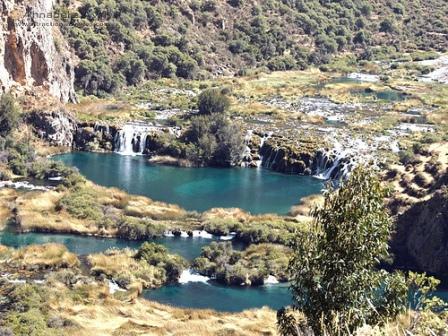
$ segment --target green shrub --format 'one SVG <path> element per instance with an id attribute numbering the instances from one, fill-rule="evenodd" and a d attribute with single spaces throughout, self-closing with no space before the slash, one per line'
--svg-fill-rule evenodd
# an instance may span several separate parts
<path id="1" fill-rule="evenodd" d="M 287 281 L 288 277 L 285 271 L 287 270 L 289 250 L 283 246 L 266 244 L 258 245 L 252 245 L 242 252 L 238 251 L 234 251 L 230 242 L 212 242 L 210 245 L 202 248 L 201 256 L 194 260 L 192 266 L 194 270 L 200 274 L 213 278 L 220 282 L 230 285 L 239 285 L 243 284 L 255 286 L 263 284 L 266 277 L 271 274 L 275 276 L 281 281 Z"/>
<path id="2" fill-rule="evenodd" d="M 173 282 L 177 280 L 185 267 L 187 266 L 187 262 L 181 257 L 177 255 L 169 254 L 167 249 L 164 246 L 149 242 L 145 242 L 139 249 L 135 257 L 138 259 L 145 260 L 149 264 L 157 267 L 161 267 L 165 270 L 168 281 Z"/>
<path id="3" fill-rule="evenodd" d="M 20 109 L 14 99 L 12 95 L 8 94 L 2 94 L 0 98 L 0 136 L 5 137 L 9 135 L 11 131 L 15 129 L 18 125 L 20 117 Z"/>
<path id="4" fill-rule="evenodd" d="M 291 285 L 295 307 L 304 313 L 311 328 L 318 335 L 340 331 L 339 335 L 352 335 L 357 328 L 365 324 L 376 325 L 395 317 L 406 309 L 408 289 L 404 276 L 400 273 L 390 274 L 383 270 L 378 270 L 379 262 L 389 257 L 388 250 L 388 242 L 392 228 L 392 222 L 384 205 L 385 198 L 388 194 L 377 177 L 371 172 L 367 172 L 360 168 L 356 168 L 348 180 L 339 189 L 326 192 L 324 206 L 313 211 L 314 222 L 310 232 L 298 234 L 292 247 L 294 252 L 289 268 L 293 278 Z M 291 322 L 281 313 L 280 323 L 283 327 Z"/>
<path id="5" fill-rule="evenodd" d="M 58 206 L 58 209 L 63 209 L 76 218 L 83 219 L 88 219 L 98 221 L 103 217 L 103 210 L 97 199 L 99 197 L 94 192 L 86 188 L 82 188 L 68 193 L 60 199 Z"/>
<path id="6" fill-rule="evenodd" d="M 13 331 L 15 336 L 33 336 L 48 335 L 47 323 L 44 315 L 37 309 L 32 309 L 22 313 L 12 313 L 7 315 L 6 321 L 6 325 Z"/>
<path id="7" fill-rule="evenodd" d="M 192 146 L 189 147 L 186 154 L 190 160 L 200 163 L 206 163 L 219 166 L 233 166 L 239 163 L 244 149 L 244 138 L 242 134 L 241 129 L 237 124 L 233 123 L 225 116 L 219 113 L 215 113 L 208 115 L 200 115 L 192 118 L 190 127 L 186 135 L 186 141 L 190 142 Z"/>
<path id="8" fill-rule="evenodd" d="M 399 159 L 399 160 L 402 164 L 406 165 L 415 161 L 415 156 L 414 152 L 408 149 L 406 150 L 402 150 L 398 153 Z"/>
<path id="9" fill-rule="evenodd" d="M 142 219 L 138 219 L 127 217 L 123 217 L 118 223 L 118 233 L 117 233 L 120 238 L 136 240 L 150 239 L 162 236 L 166 228 L 163 225 L 153 221 Z"/>
<path id="10" fill-rule="evenodd" d="M 230 101 L 228 97 L 221 92 L 220 90 L 216 89 L 209 89 L 205 90 L 199 95 L 198 104 L 199 113 L 205 115 L 215 113 L 223 113 L 227 111 L 230 105 Z"/>

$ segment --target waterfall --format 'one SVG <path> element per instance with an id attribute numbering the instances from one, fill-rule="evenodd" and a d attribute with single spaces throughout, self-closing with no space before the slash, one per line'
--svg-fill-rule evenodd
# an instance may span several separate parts
<path id="1" fill-rule="evenodd" d="M 326 151 L 324 150 L 320 152 L 321 154 L 317 161 L 315 173 L 315 177 L 323 180 L 336 179 L 342 178 L 343 179 L 346 177 L 353 167 L 346 162 L 349 157 L 350 153 L 346 150 L 343 149 L 336 145 L 335 148 Z"/>
<path id="2" fill-rule="evenodd" d="M 374 148 L 368 145 L 363 141 L 359 139 L 355 140 L 349 138 L 344 145 L 336 141 L 332 149 L 324 150 L 320 150 L 316 159 L 314 177 L 324 180 L 343 180 L 347 179 L 351 171 L 360 164 L 366 163 L 374 161 L 374 157 L 372 155 Z"/>
<path id="3" fill-rule="evenodd" d="M 263 163 L 263 155 L 260 153 L 262 153 L 262 149 L 266 141 L 271 137 L 272 137 L 273 133 L 274 132 L 267 132 L 269 133 L 265 133 L 261 140 L 259 148 L 259 153 L 260 159 L 256 162 L 257 166 L 257 168 L 261 168 Z"/>
<path id="4" fill-rule="evenodd" d="M 117 132 L 115 136 L 114 143 L 115 152 L 124 155 L 142 155 L 145 149 L 147 137 L 149 132 L 157 129 L 157 127 L 145 124 L 138 123 L 134 122 L 125 124 L 122 129 Z"/>
<path id="5" fill-rule="evenodd" d="M 251 149 L 249 145 L 253 135 L 253 130 L 248 130 L 245 136 L 244 140 L 245 148 L 243 152 L 242 158 L 243 162 L 241 164 L 242 167 L 249 167 L 252 157 L 251 156 Z"/>

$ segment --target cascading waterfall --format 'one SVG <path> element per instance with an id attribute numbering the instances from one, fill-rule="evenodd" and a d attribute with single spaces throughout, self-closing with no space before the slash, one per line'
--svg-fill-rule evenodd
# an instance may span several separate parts
<path id="1" fill-rule="evenodd" d="M 243 160 L 243 161 L 241 164 L 242 167 L 248 167 L 251 160 L 251 149 L 249 145 L 253 135 L 253 130 L 248 130 L 245 136 L 244 140 L 245 148 L 242 156 Z"/>
<path id="2" fill-rule="evenodd" d="M 157 129 L 157 127 L 139 123 L 126 123 L 121 130 L 119 130 L 115 136 L 114 143 L 115 152 L 124 155 L 142 155 L 145 149 L 148 133 Z"/>
<path id="3" fill-rule="evenodd" d="M 261 140 L 259 149 L 259 153 L 260 159 L 256 162 L 257 168 L 258 168 L 262 167 L 263 161 L 262 149 L 266 141 L 271 137 L 272 137 L 273 133 L 274 132 L 269 132 L 265 134 L 264 135 Z"/>
<path id="4" fill-rule="evenodd" d="M 364 162 L 368 162 L 373 160 L 373 156 L 370 154 L 373 149 L 369 147 L 366 143 L 361 140 L 352 140 L 344 146 L 338 142 L 335 142 L 333 148 L 328 150 L 321 150 L 318 155 L 315 167 L 315 177 L 324 180 L 345 180 L 356 166 Z"/>
<path id="5" fill-rule="evenodd" d="M 335 146 L 332 150 L 324 150 L 320 152 L 317 162 L 315 173 L 315 177 L 323 180 L 327 180 L 334 179 L 332 180 L 344 179 L 348 176 L 349 172 L 354 168 L 354 162 L 348 158 L 350 158 L 350 151 L 346 150 L 339 146 Z"/>

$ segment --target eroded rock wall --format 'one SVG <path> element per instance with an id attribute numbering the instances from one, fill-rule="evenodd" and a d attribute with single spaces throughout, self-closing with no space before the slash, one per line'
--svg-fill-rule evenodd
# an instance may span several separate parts
<path id="1" fill-rule="evenodd" d="M 12 88 L 32 92 L 37 87 L 43 88 L 62 102 L 77 102 L 74 87 L 74 68 L 71 62 L 71 56 L 67 45 L 59 31 L 56 24 L 52 18 L 47 17 L 52 14 L 55 0 L 34 0 L 30 1 L 14 0 L 0 0 L 0 87 L 2 92 L 8 91 Z M 35 13 L 46 15 L 46 18 L 39 18 Z"/>
<path id="2" fill-rule="evenodd" d="M 412 269 L 417 271 L 430 273 L 447 282 L 448 280 L 448 187 L 444 186 L 432 196 L 429 200 L 417 203 L 402 214 L 398 216 L 397 223 L 397 229 L 392 241 L 392 251 L 395 256 L 395 263 L 399 268 Z"/>
<path id="3" fill-rule="evenodd" d="M 69 147 L 77 150 L 98 151 L 109 151 L 113 150 L 114 139 L 117 129 L 113 126 L 103 125 L 95 123 L 78 122 L 69 112 L 62 110 L 56 110 L 51 112 L 39 111 L 33 111 L 27 115 L 27 123 L 33 127 L 38 137 L 47 141 L 50 145 L 55 146 Z"/>

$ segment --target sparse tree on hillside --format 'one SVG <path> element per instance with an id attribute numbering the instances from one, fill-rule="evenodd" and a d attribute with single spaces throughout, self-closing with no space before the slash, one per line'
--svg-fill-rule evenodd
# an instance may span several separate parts
<path id="1" fill-rule="evenodd" d="M 198 106 L 200 114 L 206 114 L 221 113 L 226 112 L 230 105 L 230 101 L 228 97 L 221 92 L 223 91 L 216 89 L 209 89 L 202 92 L 199 96 Z"/>
<path id="2" fill-rule="evenodd" d="M 326 193 L 324 206 L 313 211 L 314 222 L 309 233 L 298 235 L 293 245 L 294 255 L 290 262 L 292 281 L 291 287 L 294 300 L 294 308 L 304 313 L 310 326 L 316 335 L 351 335 L 355 329 L 365 323 L 374 325 L 396 315 L 406 308 L 407 298 L 407 288 L 404 277 L 401 273 L 390 273 L 377 269 L 381 260 L 388 258 L 388 241 L 391 231 L 391 220 L 384 205 L 384 197 L 388 194 L 376 176 L 372 172 L 357 168 L 348 180 L 337 190 L 331 190 Z M 279 317 L 279 330 L 295 330 L 286 325 L 291 323 L 291 316 L 281 311 Z"/>
<path id="3" fill-rule="evenodd" d="M 0 99 L 0 136 L 6 137 L 18 124 L 20 114 L 20 110 L 13 97 L 9 94 L 3 94 Z"/>

